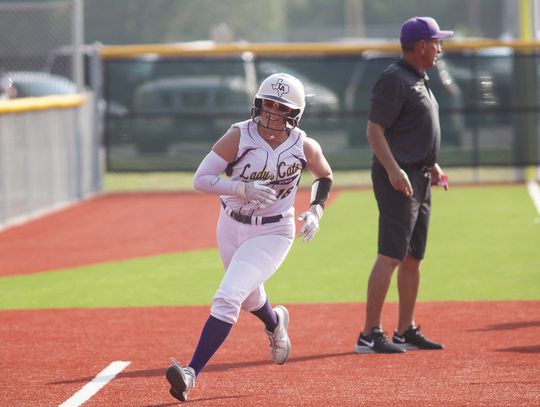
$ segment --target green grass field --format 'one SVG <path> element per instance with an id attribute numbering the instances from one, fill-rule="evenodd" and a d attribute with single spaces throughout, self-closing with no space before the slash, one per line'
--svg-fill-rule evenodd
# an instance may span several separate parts
<path id="1" fill-rule="evenodd" d="M 524 185 L 497 187 L 455 187 L 449 193 L 436 189 L 433 196 L 433 210 L 429 244 L 421 275 L 420 301 L 453 300 L 540 300 L 540 224 L 539 217 Z M 0 278 L 0 309 L 190 305 L 209 304 L 223 273 L 217 250 L 203 250 L 193 252 L 177 253 L 41 273 Z M 282 267 L 266 284 L 272 303 L 364 302 L 367 280 L 376 252 L 377 211 L 371 190 L 347 190 L 342 192 L 325 213 L 318 236 L 308 245 L 298 239 Z M 395 278 L 387 300 L 397 301 Z"/>

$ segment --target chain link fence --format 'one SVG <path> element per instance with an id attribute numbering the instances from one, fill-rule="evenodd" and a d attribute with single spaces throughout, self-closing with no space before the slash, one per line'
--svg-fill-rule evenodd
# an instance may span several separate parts
<path id="1" fill-rule="evenodd" d="M 82 55 L 78 51 L 82 41 L 82 5 L 80 0 L 62 1 L 18 2 L 0 3 L 0 35 L 2 39 L 2 47 L 0 47 L 0 61 L 1 99 L 9 99 L 23 97 L 75 93 L 82 87 Z"/>
<path id="2" fill-rule="evenodd" d="M 400 55 L 397 44 L 362 45 L 329 43 L 305 44 L 219 44 L 197 48 L 193 45 L 155 46 L 103 47 L 105 98 L 110 109 L 106 112 L 105 127 L 108 171 L 193 171 L 209 149 L 233 122 L 248 119 L 254 91 L 264 78 L 275 72 L 288 72 L 301 80 L 306 88 L 307 104 L 300 127 L 321 144 L 334 170 L 364 170 L 370 168 L 372 153 L 365 136 L 371 89 L 382 71 Z M 441 165 L 448 167 L 498 167 L 517 168 L 540 164 L 540 123 L 537 119 L 540 108 L 540 62 L 539 43 L 529 44 L 530 50 L 522 51 L 519 43 L 500 43 L 483 48 L 484 42 L 448 45 L 444 56 L 429 72 L 429 85 L 439 102 L 442 137 Z"/>
<path id="3" fill-rule="evenodd" d="M 83 87 L 82 0 L 23 2 L 0 3 L 0 33 L 3 43 L 0 49 L 0 229 L 17 224 L 93 195 L 101 189 L 101 173 L 99 156 L 98 99 Z"/>

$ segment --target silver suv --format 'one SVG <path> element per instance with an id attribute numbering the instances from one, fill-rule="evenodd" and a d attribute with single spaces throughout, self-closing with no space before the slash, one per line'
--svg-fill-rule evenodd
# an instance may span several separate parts
<path id="1" fill-rule="evenodd" d="M 3 73 L 0 77 L 0 98 L 5 100 L 26 97 L 37 97 L 53 95 L 60 95 L 73 94 L 77 93 L 77 88 L 75 84 L 66 78 L 44 72 L 36 71 L 13 71 Z"/>

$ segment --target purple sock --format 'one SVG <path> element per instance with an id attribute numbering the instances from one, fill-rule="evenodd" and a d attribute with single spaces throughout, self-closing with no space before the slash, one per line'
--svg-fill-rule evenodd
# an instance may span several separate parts
<path id="1" fill-rule="evenodd" d="M 220 320 L 210 315 L 203 329 L 197 346 L 189 366 L 195 370 L 197 376 L 224 341 L 228 335 L 233 325 L 231 324 Z"/>
<path id="2" fill-rule="evenodd" d="M 276 313 L 273 310 L 267 298 L 265 303 L 259 310 L 251 312 L 256 316 L 264 323 L 267 330 L 273 332 L 278 325 L 278 321 Z"/>

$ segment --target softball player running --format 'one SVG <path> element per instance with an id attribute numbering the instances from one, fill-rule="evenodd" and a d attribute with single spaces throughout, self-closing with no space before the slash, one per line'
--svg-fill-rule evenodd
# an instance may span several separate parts
<path id="1" fill-rule="evenodd" d="M 280 305 L 272 308 L 265 292 L 264 283 L 275 273 L 289 252 L 295 237 L 294 200 L 303 169 L 309 171 L 315 180 L 312 186 L 310 208 L 299 216 L 299 220 L 304 222 L 299 233 L 305 242 L 309 242 L 318 230 L 325 202 L 329 195 L 332 182 L 332 171 L 318 143 L 297 127 L 305 108 L 305 94 L 303 85 L 298 79 L 288 74 L 278 73 L 270 76 L 264 80 L 254 98 L 250 119 L 233 125 L 215 144 L 210 152 L 202 161 L 194 177 L 193 184 L 197 190 L 220 195 L 221 211 L 217 226 L 217 241 L 225 272 L 223 279 L 212 301 L 210 315 L 203 329 L 191 361 L 186 368 L 175 362 L 166 370 L 166 377 L 171 386 L 170 394 L 178 400 L 185 401 L 199 374 L 223 342 L 238 319 L 241 308 L 252 313 L 263 322 L 270 342 L 270 359 L 277 364 L 286 363 L 292 346 L 287 333 L 289 318 L 287 309 Z M 229 178 L 221 177 L 224 172 Z"/>

